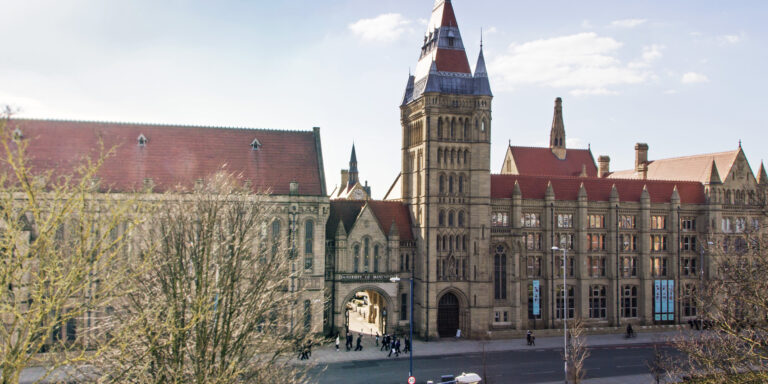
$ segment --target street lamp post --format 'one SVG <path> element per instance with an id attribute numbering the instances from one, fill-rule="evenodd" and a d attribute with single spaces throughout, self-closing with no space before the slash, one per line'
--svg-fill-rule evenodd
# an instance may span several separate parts
<path id="1" fill-rule="evenodd" d="M 553 246 L 552 249 L 554 251 L 558 251 L 562 250 L 563 254 L 562 262 L 563 264 L 563 317 L 564 343 L 564 371 L 565 383 L 568 384 L 568 373 L 567 369 L 568 365 L 567 361 L 568 357 L 567 340 L 567 317 L 568 313 L 567 300 L 566 272 L 567 254 L 566 255 L 567 250 L 565 248 L 561 249 L 557 246 Z"/>
<path id="2" fill-rule="evenodd" d="M 409 278 L 410 286 L 410 294 L 409 333 L 410 334 L 409 339 L 410 346 L 409 351 L 409 377 L 413 376 L 413 348 L 414 344 L 413 333 L 413 291 L 414 281 L 413 277 Z M 389 281 L 395 282 L 399 282 L 401 279 L 398 277 L 392 277 Z"/>

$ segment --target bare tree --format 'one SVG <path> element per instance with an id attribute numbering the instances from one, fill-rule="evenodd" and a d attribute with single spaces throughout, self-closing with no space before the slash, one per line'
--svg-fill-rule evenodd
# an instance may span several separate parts
<path id="1" fill-rule="evenodd" d="M 584 379 L 586 375 L 585 362 L 590 355 L 587 345 L 586 337 L 584 334 L 584 323 L 581 318 L 577 318 L 572 321 L 569 329 L 568 348 L 568 365 L 569 369 L 568 376 L 570 381 L 576 384 L 581 383 Z"/>
<path id="2" fill-rule="evenodd" d="M 23 370 L 32 365 L 40 366 L 44 372 L 37 380 L 50 380 L 52 373 L 61 368 L 89 363 L 103 353 L 107 343 L 95 336 L 102 316 L 111 305 L 127 278 L 128 263 L 124 256 L 127 239 L 125 234 L 130 232 L 136 223 L 135 211 L 140 208 L 135 195 L 94 194 L 95 177 L 104 160 L 111 152 L 102 150 L 96 159 L 85 158 L 72 174 L 54 175 L 51 170 L 34 170 L 27 158 L 28 139 L 12 126 L 7 108 L 0 125 L 0 158 L 2 173 L 0 177 L 0 383 L 17 383 Z"/>
<path id="3" fill-rule="evenodd" d="M 220 173 L 192 191 L 177 191 L 158 198 L 156 209 L 144 227 L 141 257 L 155 266 L 135 280 L 135 285 L 116 312 L 116 320 L 127 336 L 113 354 L 101 364 L 104 382 L 163 383 L 221 383 L 246 382 L 271 383 L 300 383 L 306 380 L 303 369 L 288 363 L 296 351 L 315 341 L 303 326 L 292 330 L 286 317 L 293 304 L 293 295 L 298 295 L 301 287 L 289 288 L 297 269 L 289 251 L 275 243 L 270 243 L 266 232 L 273 217 L 273 206 L 266 195 L 252 193 L 231 175 Z"/>
<path id="4" fill-rule="evenodd" d="M 713 263 L 712 275 L 698 284 L 698 290 L 689 289 L 687 299 L 693 300 L 700 314 L 705 330 L 676 338 L 675 345 L 685 356 L 669 373 L 697 379 L 701 382 L 734 383 L 768 383 L 768 250 L 765 239 L 756 232 L 746 230 L 732 236 L 724 237 L 707 250 Z"/>

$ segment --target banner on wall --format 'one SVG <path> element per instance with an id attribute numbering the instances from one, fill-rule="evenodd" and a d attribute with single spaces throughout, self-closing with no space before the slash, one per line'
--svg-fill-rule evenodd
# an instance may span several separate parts
<path id="1" fill-rule="evenodd" d="M 538 280 L 533 280 L 533 285 L 532 283 L 533 289 L 532 288 L 533 307 L 532 312 L 534 316 L 539 316 L 540 314 L 540 281 Z"/>
<path id="2" fill-rule="evenodd" d="M 674 321 L 674 309 L 675 307 L 674 302 L 675 298 L 674 291 L 674 280 L 654 280 L 654 321 Z"/>

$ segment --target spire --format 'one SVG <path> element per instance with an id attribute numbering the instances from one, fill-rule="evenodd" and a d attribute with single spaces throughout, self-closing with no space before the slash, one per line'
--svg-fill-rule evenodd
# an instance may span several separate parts
<path id="1" fill-rule="evenodd" d="M 355 146 L 353 142 L 353 144 L 349 166 L 349 171 L 348 188 L 352 187 L 359 182 L 358 173 L 356 154 Z"/>
<path id="2" fill-rule="evenodd" d="M 394 219 L 393 218 L 389 231 L 389 237 L 392 237 L 399 236 L 399 231 Z"/>
<path id="3" fill-rule="evenodd" d="M 610 201 L 613 202 L 619 202 L 619 195 L 618 190 L 615 183 L 612 186 L 610 193 Z"/>
<path id="4" fill-rule="evenodd" d="M 757 183 L 760 185 L 768 185 L 768 174 L 766 174 L 766 170 L 762 161 L 758 172 Z"/>
<path id="5" fill-rule="evenodd" d="M 336 237 L 346 237 L 347 234 L 345 228 L 343 224 L 343 220 L 340 219 L 339 222 L 338 227 L 337 225 Z"/>
<path id="6" fill-rule="evenodd" d="M 718 184 L 722 182 L 719 175 L 719 171 L 718 170 L 714 159 L 713 158 L 710 168 L 710 176 L 707 183 L 710 184 Z"/>
<path id="7" fill-rule="evenodd" d="M 562 110 L 562 99 L 558 96 L 555 100 L 554 114 L 550 136 L 550 147 L 555 155 L 561 160 L 565 159 L 566 153 L 565 133 Z"/>
<path id="8" fill-rule="evenodd" d="M 486 77 L 488 76 L 485 62 L 484 57 L 482 42 L 481 41 L 481 45 L 479 54 L 476 67 L 475 68 L 475 72 L 474 77 Z"/>
<path id="9" fill-rule="evenodd" d="M 675 204 L 679 204 L 680 202 L 680 197 L 677 185 L 675 185 L 671 196 L 671 203 Z"/>
<path id="10" fill-rule="evenodd" d="M 476 83 L 475 86 L 475 93 L 481 95 L 485 95 L 492 96 L 487 70 L 484 58 L 482 39 L 481 40 L 480 51 L 475 69 L 474 78 Z"/>
<path id="11" fill-rule="evenodd" d="M 417 81 L 427 75 L 432 60 L 436 60 L 438 71 L 471 74 L 469 63 L 467 58 L 451 1 L 439 0 L 435 3 L 427 29 L 425 42 L 421 49 L 420 59 L 416 69 L 415 75 Z"/>
<path id="12" fill-rule="evenodd" d="M 578 195 L 578 200 L 587 200 L 588 197 L 584 182 L 582 182 L 579 188 Z"/>

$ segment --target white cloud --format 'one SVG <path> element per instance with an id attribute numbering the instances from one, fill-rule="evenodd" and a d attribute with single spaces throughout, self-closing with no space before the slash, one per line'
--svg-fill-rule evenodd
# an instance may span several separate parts
<path id="1" fill-rule="evenodd" d="M 589 20 L 583 20 L 581 23 L 581 28 L 586 29 L 592 29 L 593 27 L 593 26 Z"/>
<path id="2" fill-rule="evenodd" d="M 736 44 L 742 42 L 745 37 L 743 33 L 741 34 L 733 34 L 718 36 L 717 39 L 718 43 L 722 45 Z"/>
<path id="3" fill-rule="evenodd" d="M 374 18 L 364 19 L 359 20 L 349 25 L 349 29 L 357 36 L 363 40 L 367 41 L 390 42 L 397 40 L 402 34 L 412 31 L 412 21 L 405 18 L 400 14 L 394 13 L 389 13 L 380 15 Z"/>
<path id="4" fill-rule="evenodd" d="M 646 23 L 648 21 L 645 19 L 623 19 L 621 20 L 616 20 L 611 22 L 607 27 L 614 28 L 634 28 Z"/>
<path id="5" fill-rule="evenodd" d="M 521 44 L 512 44 L 506 52 L 496 57 L 489 63 L 492 71 L 498 78 L 502 87 L 512 88 L 523 85 L 535 85 L 559 88 L 569 88 L 572 94 L 585 95 L 605 95 L 617 93 L 612 87 L 623 85 L 644 83 L 653 77 L 650 71 L 622 63 L 616 56 L 623 44 L 610 37 L 601 37 L 592 32 L 577 34 L 533 41 Z M 651 46 L 648 50 L 644 50 L 643 55 L 648 60 L 654 60 L 660 57 L 661 46 Z"/>
<path id="6" fill-rule="evenodd" d="M 681 79 L 681 83 L 687 84 L 704 83 L 709 82 L 709 81 L 708 77 L 702 74 L 697 73 L 693 72 L 688 72 L 683 75 Z"/>
<path id="7" fill-rule="evenodd" d="M 654 62 L 660 59 L 663 55 L 662 51 L 665 47 L 662 45 L 655 44 L 643 47 L 641 57 L 639 61 L 629 63 L 628 67 L 637 69 L 642 68 L 647 68 L 651 66 Z"/>

